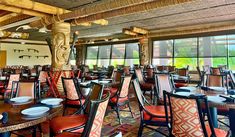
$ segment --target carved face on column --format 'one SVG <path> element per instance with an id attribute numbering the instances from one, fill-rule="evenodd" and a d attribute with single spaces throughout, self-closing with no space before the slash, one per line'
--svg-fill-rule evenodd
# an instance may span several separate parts
<path id="1" fill-rule="evenodd" d="M 68 59 L 69 53 L 69 49 L 70 51 L 69 45 L 66 45 L 66 38 L 64 33 L 60 32 L 56 33 L 53 40 L 53 44 L 55 48 L 54 57 L 55 55 L 55 61 L 57 65 L 61 65 L 57 67 L 61 67 L 64 63 L 65 64 Z"/>

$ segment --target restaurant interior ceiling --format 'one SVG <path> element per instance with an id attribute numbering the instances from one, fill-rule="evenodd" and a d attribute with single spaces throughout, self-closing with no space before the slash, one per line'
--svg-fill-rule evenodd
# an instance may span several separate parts
<path id="1" fill-rule="evenodd" d="M 55 18 L 58 15 L 69 14 L 76 11 L 87 11 L 83 13 L 78 13 L 82 15 L 76 17 L 80 24 L 74 25 L 72 27 L 72 32 L 79 31 L 79 39 L 90 40 L 95 39 L 97 40 L 117 38 L 121 38 L 125 39 L 142 37 L 142 35 L 133 36 L 124 34 L 122 29 L 133 27 L 133 26 L 145 29 L 150 32 L 144 36 L 151 37 L 162 37 L 182 35 L 187 35 L 200 33 L 217 32 L 233 32 L 235 29 L 235 0 L 58 0 L 10 0 L 11 1 L 4 0 L 0 0 L 0 29 L 3 31 L 29 33 L 29 40 L 43 41 L 51 35 L 51 31 L 41 31 L 40 33 L 38 29 L 27 29 L 19 28 L 19 26 L 26 25 L 36 21 L 40 21 L 40 18 L 47 16 Z M 102 25 L 94 23 L 94 20 L 104 19 L 109 24 Z M 42 8 L 49 5 L 55 8 L 59 13 L 52 12 L 47 9 Z M 65 20 L 65 22 L 74 22 L 74 17 Z M 28 8 L 27 3 L 32 4 L 33 1 L 33 8 Z M 91 25 L 82 25 L 82 23 L 88 23 Z M 18 3 L 24 2 L 23 7 Z M 34 3 L 42 3 L 43 5 L 37 5 Z M 102 9 L 102 4 L 106 9 Z M 50 30 L 50 25 L 46 27 Z M 112 5 L 109 3 L 115 3 Z"/>

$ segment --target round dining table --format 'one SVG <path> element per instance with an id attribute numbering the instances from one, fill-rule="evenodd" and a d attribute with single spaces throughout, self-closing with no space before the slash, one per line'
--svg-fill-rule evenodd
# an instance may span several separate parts
<path id="1" fill-rule="evenodd" d="M 30 127 L 34 127 L 34 131 L 32 135 L 34 137 L 34 136 L 36 137 L 36 129 L 35 127 L 41 123 L 51 119 L 52 118 L 62 113 L 63 109 L 62 105 L 54 108 L 50 108 L 50 110 L 46 113 L 45 114 L 38 117 L 32 118 L 34 117 L 27 117 L 22 114 L 21 115 L 21 111 L 27 108 L 32 107 L 44 106 L 46 105 L 38 104 L 32 102 L 28 104 L 21 105 L 17 105 L 8 103 L 4 103 L 2 100 L 0 103 L 0 113 L 1 115 L 4 111 L 5 112 L 8 114 L 8 120 L 6 124 L 2 124 L 4 123 L 0 122 L 0 136 L 4 136 L 5 137 L 10 136 L 10 132 L 13 131 L 22 129 Z"/>

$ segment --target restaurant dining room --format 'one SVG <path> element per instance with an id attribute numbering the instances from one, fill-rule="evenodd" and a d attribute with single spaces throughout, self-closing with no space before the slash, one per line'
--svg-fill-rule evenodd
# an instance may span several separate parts
<path id="1" fill-rule="evenodd" d="M 0 137 L 235 137 L 235 0 L 0 0 Z"/>

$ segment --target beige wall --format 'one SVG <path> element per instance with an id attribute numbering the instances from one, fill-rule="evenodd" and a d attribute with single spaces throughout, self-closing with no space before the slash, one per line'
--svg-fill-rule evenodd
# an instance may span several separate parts
<path id="1" fill-rule="evenodd" d="M 44 45 L 23 44 L 22 44 L 4 43 L 0 43 L 0 50 L 6 50 L 7 52 L 7 65 L 22 65 L 27 66 L 40 65 L 44 65 L 51 64 L 51 54 L 48 46 Z M 29 48 L 31 49 L 35 49 L 39 51 L 39 53 L 37 53 L 31 50 L 31 51 L 26 50 Z M 23 55 L 28 55 L 32 56 L 29 58 L 27 57 L 21 58 L 18 57 Z M 25 50 L 22 52 L 17 52 L 19 51 L 14 52 L 14 49 L 18 49 Z M 44 59 L 44 57 L 40 57 L 38 58 L 34 56 L 43 56 L 46 55 L 50 57 Z"/>

